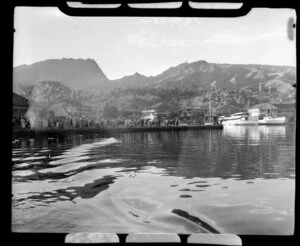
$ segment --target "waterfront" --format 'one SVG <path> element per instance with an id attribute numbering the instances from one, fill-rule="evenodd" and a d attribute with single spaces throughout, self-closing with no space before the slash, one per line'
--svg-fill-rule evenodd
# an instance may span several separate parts
<path id="1" fill-rule="evenodd" d="M 153 132 L 112 132 L 105 135 L 85 134 L 75 134 L 58 138 L 15 139 L 13 143 L 12 162 L 12 227 L 12 231 L 41 232 L 173 232 L 182 233 L 213 232 L 210 228 L 220 232 L 242 234 L 292 234 L 294 221 L 295 175 L 295 125 L 283 126 L 227 126 L 222 130 L 200 130 Z M 200 226 L 183 215 L 185 211 L 211 227 Z"/>

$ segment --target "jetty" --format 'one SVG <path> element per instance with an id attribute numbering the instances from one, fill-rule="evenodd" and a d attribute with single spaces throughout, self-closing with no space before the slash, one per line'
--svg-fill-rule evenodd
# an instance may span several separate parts
<path id="1" fill-rule="evenodd" d="M 215 125 L 195 125 L 163 126 L 139 127 L 110 127 L 94 128 L 96 127 L 91 128 L 85 127 L 87 128 L 58 128 L 24 129 L 13 129 L 12 136 L 14 138 L 27 138 L 41 137 L 48 136 L 48 137 L 69 135 L 78 134 L 110 134 L 124 132 L 151 132 L 172 131 L 176 131 L 199 130 L 222 130 L 224 125 L 218 124 Z"/>

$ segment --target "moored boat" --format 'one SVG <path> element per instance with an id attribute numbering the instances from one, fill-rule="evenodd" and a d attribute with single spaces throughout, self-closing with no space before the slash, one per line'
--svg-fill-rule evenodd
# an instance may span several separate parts
<path id="1" fill-rule="evenodd" d="M 205 122 L 204 125 L 209 126 L 215 125 L 214 122 Z"/>
<path id="2" fill-rule="evenodd" d="M 284 116 L 279 117 L 277 116 L 264 116 L 263 118 L 258 120 L 258 124 L 261 125 L 274 125 L 285 124 L 286 122 L 286 117 Z"/>
<path id="3" fill-rule="evenodd" d="M 252 120 L 246 113 L 240 112 L 241 113 L 236 113 L 231 115 L 228 117 L 220 117 L 220 123 L 223 125 L 258 125 L 258 120 L 254 118 Z"/>

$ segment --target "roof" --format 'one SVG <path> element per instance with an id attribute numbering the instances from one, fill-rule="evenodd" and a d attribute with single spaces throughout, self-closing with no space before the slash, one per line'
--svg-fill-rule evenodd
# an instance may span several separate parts
<path id="1" fill-rule="evenodd" d="M 171 106 L 167 103 L 159 103 L 154 105 L 153 105 L 150 107 L 148 108 L 154 109 L 158 112 L 166 112 L 172 110 L 172 106 Z"/>
<path id="2" fill-rule="evenodd" d="M 83 108 L 88 109 L 92 109 L 92 106 L 85 105 L 80 102 L 77 101 L 72 99 L 65 99 L 64 102 L 65 103 L 74 107 L 77 107 L 83 109 Z"/>
<path id="3" fill-rule="evenodd" d="M 296 106 L 296 104 L 294 103 L 284 103 L 280 104 L 274 104 L 275 106 L 282 109 L 295 108 Z"/>
<path id="4" fill-rule="evenodd" d="M 13 106 L 20 106 L 29 107 L 28 99 L 25 98 L 13 92 Z"/>
<path id="5" fill-rule="evenodd" d="M 152 109 L 150 110 L 142 110 L 143 114 L 144 113 L 156 112 L 156 110 Z"/>
<path id="6" fill-rule="evenodd" d="M 261 103 L 263 104 L 258 104 L 251 107 L 250 109 L 277 109 L 279 108 L 275 106 L 275 105 L 267 103 Z"/>
<path id="7" fill-rule="evenodd" d="M 53 111 L 56 117 L 57 116 L 64 116 L 62 117 L 68 116 L 68 114 L 62 106 L 61 102 L 60 104 L 53 105 L 47 110 L 52 111 Z"/>
<path id="8" fill-rule="evenodd" d="M 204 110 L 209 108 L 207 107 L 190 107 L 188 108 L 184 109 L 186 110 Z"/>
<path id="9" fill-rule="evenodd" d="M 141 113 L 141 111 L 137 109 L 124 109 L 123 112 L 128 113 Z"/>
<path id="10" fill-rule="evenodd" d="M 158 112 L 157 115 L 159 116 L 163 116 L 170 115 L 170 112 Z"/>
<path id="11" fill-rule="evenodd" d="M 140 112 L 140 110 L 137 104 L 133 103 L 129 103 L 128 105 L 127 103 L 125 107 L 128 109 L 133 110 L 131 109 L 139 110 Z"/>
<path id="12" fill-rule="evenodd" d="M 225 112 L 229 111 L 231 113 L 237 113 L 243 111 L 243 109 L 241 108 L 230 105 L 223 105 L 221 106 L 220 106 L 216 108 L 215 107 L 215 112 L 222 112 L 227 111 Z"/>

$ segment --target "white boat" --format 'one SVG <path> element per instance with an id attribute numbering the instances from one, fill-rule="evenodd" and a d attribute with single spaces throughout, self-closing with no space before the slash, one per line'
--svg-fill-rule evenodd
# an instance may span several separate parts
<path id="1" fill-rule="evenodd" d="M 226 117 L 220 117 L 220 123 L 224 125 L 258 125 L 258 120 L 254 119 L 249 119 L 249 117 L 246 113 L 240 112 L 241 113 L 237 113 L 230 115 L 232 116 Z"/>
<path id="2" fill-rule="evenodd" d="M 285 124 L 286 122 L 286 116 L 278 116 L 271 114 L 267 115 L 263 115 L 259 116 L 258 124 L 261 125 L 276 125 Z M 272 102 L 271 91 L 271 87 L 269 87 L 269 92 L 270 102 Z M 260 84 L 260 93 L 261 93 L 261 82 Z M 260 98 L 261 98 L 261 94 L 260 94 Z M 271 109 L 270 110 L 271 112 Z"/>
<path id="3" fill-rule="evenodd" d="M 205 122 L 204 125 L 214 125 L 214 122 Z"/>
<path id="4" fill-rule="evenodd" d="M 265 116 L 261 119 L 259 119 L 258 124 L 261 125 L 275 125 L 284 124 L 286 121 L 286 117 L 284 116 L 280 117 L 274 116 Z"/>

